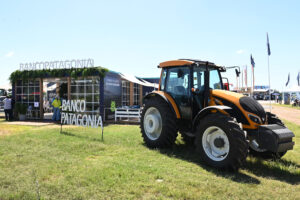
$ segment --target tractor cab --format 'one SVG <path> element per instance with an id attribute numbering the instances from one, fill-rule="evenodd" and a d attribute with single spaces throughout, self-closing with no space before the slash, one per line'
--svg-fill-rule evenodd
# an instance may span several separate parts
<path id="1" fill-rule="evenodd" d="M 161 64 L 157 67 L 162 68 L 159 91 L 167 92 L 174 100 L 179 110 L 182 119 L 179 123 L 183 123 L 182 129 L 186 129 L 185 132 L 192 128 L 192 122 L 194 118 L 198 113 L 202 109 L 209 105 L 210 99 L 210 91 L 216 89 L 223 89 L 223 85 L 221 76 L 220 72 L 223 72 L 226 68 L 218 66 L 213 63 L 196 60 L 178 60 L 174 61 L 168 61 Z M 187 123 L 190 126 L 186 126 Z"/>

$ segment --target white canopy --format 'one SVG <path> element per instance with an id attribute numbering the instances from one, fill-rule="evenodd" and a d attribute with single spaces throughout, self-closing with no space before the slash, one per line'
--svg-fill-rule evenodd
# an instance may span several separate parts
<path id="1" fill-rule="evenodd" d="M 293 86 L 284 90 L 284 92 L 300 92 L 300 86 L 296 85 L 293 85 Z"/>
<path id="2" fill-rule="evenodd" d="M 125 74 L 119 73 L 122 78 L 128 81 L 141 85 L 148 87 L 151 87 L 158 88 L 158 84 L 154 83 L 151 83 L 142 79 L 139 79 L 132 75 Z"/>
<path id="3" fill-rule="evenodd" d="M 254 92 L 267 92 L 269 90 L 267 89 L 254 89 Z"/>

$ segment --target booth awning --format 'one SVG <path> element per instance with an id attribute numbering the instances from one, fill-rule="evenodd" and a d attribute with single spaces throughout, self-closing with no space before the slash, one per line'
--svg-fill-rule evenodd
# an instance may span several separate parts
<path id="1" fill-rule="evenodd" d="M 158 84 L 155 83 L 151 83 L 142 79 L 139 79 L 132 75 L 125 74 L 119 73 L 121 77 L 122 78 L 128 81 L 141 85 L 148 87 L 158 88 Z"/>

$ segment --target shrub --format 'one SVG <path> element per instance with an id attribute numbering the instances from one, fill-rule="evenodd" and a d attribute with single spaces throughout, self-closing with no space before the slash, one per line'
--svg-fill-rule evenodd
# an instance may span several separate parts
<path id="1" fill-rule="evenodd" d="M 17 112 L 19 114 L 26 114 L 27 110 L 27 105 L 25 104 L 20 103 L 16 103 L 15 106 L 15 112 Z"/>
<path id="2" fill-rule="evenodd" d="M 105 75 L 107 71 L 108 73 L 108 69 L 100 67 L 93 67 L 89 68 L 81 68 L 61 69 L 55 69 L 51 70 L 47 69 L 30 71 L 26 70 L 22 71 L 17 70 L 10 75 L 9 79 L 11 84 L 12 84 L 18 80 L 22 80 L 25 81 L 29 79 L 43 78 L 48 77 L 65 77 L 63 76 L 71 77 L 76 79 L 79 76 L 85 77 L 90 76 L 94 76 L 96 75 L 101 77 L 102 79 Z"/>

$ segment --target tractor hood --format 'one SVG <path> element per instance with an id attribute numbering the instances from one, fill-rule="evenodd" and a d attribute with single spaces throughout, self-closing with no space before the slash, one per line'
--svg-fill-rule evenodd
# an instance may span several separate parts
<path id="1" fill-rule="evenodd" d="M 248 120 L 247 113 L 251 113 L 256 115 L 261 119 L 262 123 L 265 123 L 266 119 L 266 114 L 264 108 L 255 100 L 253 98 L 247 97 L 241 94 L 224 90 L 212 90 L 212 95 L 215 100 L 216 104 L 222 104 L 231 107 L 233 110 L 233 115 L 237 115 L 237 119 L 238 118 L 242 119 L 240 121 L 244 124 L 249 124 Z"/>
<path id="2" fill-rule="evenodd" d="M 245 96 L 243 95 L 238 93 L 225 90 L 218 90 L 216 89 L 211 91 L 213 97 L 214 97 L 221 100 L 223 99 L 232 103 L 236 105 L 239 105 L 239 100 Z M 218 103 L 217 100 L 216 103 Z"/>

